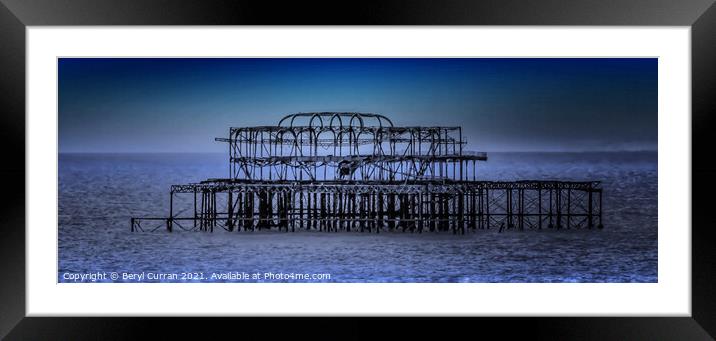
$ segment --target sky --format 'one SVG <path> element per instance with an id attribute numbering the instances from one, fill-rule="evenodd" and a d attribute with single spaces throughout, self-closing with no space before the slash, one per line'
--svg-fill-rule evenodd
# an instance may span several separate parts
<path id="1" fill-rule="evenodd" d="M 214 137 L 226 137 L 230 127 L 274 125 L 285 115 L 298 112 L 335 111 L 380 113 L 390 118 L 396 126 L 462 126 L 463 136 L 468 142 L 465 150 L 493 152 L 508 151 L 609 151 L 657 149 L 657 58 L 574 58 L 566 59 L 544 58 L 369 58 L 365 59 L 333 58 L 62 58 L 58 60 L 59 94 L 59 152 L 226 152 L 226 144 L 214 141 Z"/>

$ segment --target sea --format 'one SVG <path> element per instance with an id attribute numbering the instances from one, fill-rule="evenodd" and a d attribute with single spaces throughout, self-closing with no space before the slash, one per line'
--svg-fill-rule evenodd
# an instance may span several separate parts
<path id="1" fill-rule="evenodd" d="M 590 283 L 658 282 L 657 152 L 606 152 L 556 153 L 524 153 L 488 153 L 489 160 L 478 165 L 478 178 L 485 180 L 548 180 L 601 181 L 603 189 L 603 229 L 574 229 L 510 230 L 500 233 L 497 228 L 456 235 L 449 233 L 381 233 L 297 231 L 226 232 L 221 228 L 212 233 L 157 230 L 153 232 L 130 232 L 130 217 L 168 217 L 170 185 L 228 177 L 228 156 L 224 154 L 82 154 L 60 153 L 59 158 L 58 282 L 174 282 L 185 283 L 208 282 L 394 282 L 475 283 L 568 282 Z"/>

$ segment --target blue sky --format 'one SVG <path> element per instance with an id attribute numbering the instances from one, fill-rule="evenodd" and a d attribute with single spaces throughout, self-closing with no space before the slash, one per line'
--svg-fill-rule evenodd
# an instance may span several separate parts
<path id="1" fill-rule="evenodd" d="M 467 58 L 359 59 L 235 58 L 227 59 L 61 58 L 59 62 L 59 152 L 225 152 L 226 145 L 214 141 L 214 137 L 227 136 L 229 126 L 273 125 L 289 112 L 340 111 L 381 113 L 391 118 L 395 125 L 460 125 L 468 142 L 467 150 L 489 151 L 657 150 L 657 59 L 576 58 L 572 59 L 473 59 Z"/>

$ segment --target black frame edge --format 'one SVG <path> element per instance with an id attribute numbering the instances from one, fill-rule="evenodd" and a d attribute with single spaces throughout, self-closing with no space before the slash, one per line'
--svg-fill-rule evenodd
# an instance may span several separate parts
<path id="1" fill-rule="evenodd" d="M 716 161 L 713 157 L 713 130 L 716 125 L 716 63 L 716 3 L 701 15 L 691 28 L 692 40 L 692 196 L 692 316 L 712 337 L 716 338 L 716 279 L 716 232 L 713 228 L 716 224 L 716 217 L 709 213 L 713 210 L 709 206 L 713 201 L 712 193 L 716 190 L 713 180 L 716 175 Z"/>
<path id="2" fill-rule="evenodd" d="M 307 1 L 274 3 L 266 1 L 197 0 L 151 0 L 133 1 L 111 0 L 1 0 L 27 25 L 667 25 L 691 25 L 709 6 L 714 0 L 692 0 L 684 1 L 662 0 L 545 0 L 535 1 L 513 0 L 445 0 L 438 2 L 430 0 L 386 0 L 369 2 L 355 1 L 332 2 L 311 0 Z"/>
<path id="3" fill-rule="evenodd" d="M 5 195 L 0 196 L 0 257 L 2 281 L 0 279 L 0 338 L 25 316 L 25 185 L 25 29 L 25 25 L 1 3 L 0 5 L 0 86 L 0 145 L 4 146 L 3 151 L 3 159 L 0 163 L 0 176 L 11 181 L 6 181 Z"/>

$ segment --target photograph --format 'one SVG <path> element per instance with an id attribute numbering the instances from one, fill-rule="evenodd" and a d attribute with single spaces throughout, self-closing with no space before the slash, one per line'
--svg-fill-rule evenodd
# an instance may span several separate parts
<path id="1" fill-rule="evenodd" d="M 183 338 L 194 328 L 205 338 L 239 334 L 245 337 L 374 338 L 375 334 L 427 338 L 497 333 L 507 339 L 622 340 L 713 340 L 716 333 L 715 219 L 710 213 L 716 162 L 711 156 L 716 86 L 716 0 L 622 0 L 596 4 L 593 0 L 399 2 L 388 0 L 379 5 L 289 3 L 281 10 L 273 3 L 242 1 L 156 1 L 0 0 L 0 44 L 5 190 L 0 239 L 3 278 L 0 293 L 0 340 Z"/>
<path id="2" fill-rule="evenodd" d="M 466 58 L 318 58 L 207 58 L 57 57 L 58 174 L 57 283 L 505 283 L 658 283 L 658 58 Z"/>

